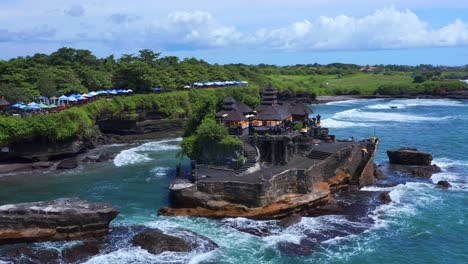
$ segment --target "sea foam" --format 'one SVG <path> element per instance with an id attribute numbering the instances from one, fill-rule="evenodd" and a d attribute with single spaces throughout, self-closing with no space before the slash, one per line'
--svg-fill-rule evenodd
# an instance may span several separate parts
<path id="1" fill-rule="evenodd" d="M 162 151 L 175 150 L 179 149 L 179 146 L 174 144 L 169 144 L 181 141 L 181 138 L 177 138 L 175 139 L 163 140 L 159 141 L 149 142 L 136 147 L 121 151 L 114 159 L 114 165 L 118 167 L 129 165 L 133 164 L 142 163 L 152 160 L 148 154 L 152 152 Z"/>

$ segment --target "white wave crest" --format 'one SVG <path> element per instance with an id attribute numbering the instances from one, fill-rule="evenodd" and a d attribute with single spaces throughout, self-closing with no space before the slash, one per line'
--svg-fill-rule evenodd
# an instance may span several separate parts
<path id="1" fill-rule="evenodd" d="M 116 264 L 139 263 L 199 263 L 202 261 L 207 261 L 215 255 L 214 252 L 202 253 L 194 251 L 187 253 L 168 252 L 168 251 L 163 252 L 157 255 L 154 255 L 145 250 L 136 247 L 132 248 L 121 249 L 107 254 L 96 256 L 84 263 L 91 264 Z"/>
<path id="2" fill-rule="evenodd" d="M 370 186 L 366 186 L 368 187 L 364 187 L 359 190 L 362 191 L 377 192 L 386 191 L 390 191 L 394 189 L 394 187 L 384 187 Z"/>
<path id="3" fill-rule="evenodd" d="M 441 117 L 443 118 L 435 117 L 429 117 L 413 115 L 397 113 L 392 113 L 372 112 L 364 111 L 357 109 L 348 110 L 336 113 L 332 118 L 336 120 L 340 120 L 358 122 L 408 122 L 429 121 L 433 121 L 450 118 L 448 117 Z"/>
<path id="4" fill-rule="evenodd" d="M 181 141 L 181 138 L 175 138 L 177 139 L 164 140 L 152 142 L 149 142 L 133 148 L 121 151 L 114 159 L 114 165 L 118 167 L 139 163 L 150 161 L 152 159 L 148 155 L 149 153 L 158 151 L 162 151 L 175 150 L 179 149 L 179 146 L 174 144 L 167 144 L 176 142 Z"/>
<path id="5" fill-rule="evenodd" d="M 332 118 L 328 118 L 330 119 L 326 119 L 321 122 L 322 125 L 329 128 L 340 128 L 359 127 L 369 127 L 374 126 L 371 124 L 355 122 L 352 122 L 336 120 Z"/>
<path id="6" fill-rule="evenodd" d="M 396 106 L 399 109 L 403 109 L 409 107 L 425 106 L 436 107 L 440 106 L 447 107 L 462 107 L 468 105 L 460 101 L 448 99 L 402 99 L 400 100 L 392 100 L 388 102 L 381 104 L 372 105 L 367 107 L 369 109 L 388 109 L 392 106 Z"/>

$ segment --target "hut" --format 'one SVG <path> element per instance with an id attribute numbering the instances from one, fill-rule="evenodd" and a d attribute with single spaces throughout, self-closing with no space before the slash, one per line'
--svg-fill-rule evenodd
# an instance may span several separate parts
<path id="1" fill-rule="evenodd" d="M 273 128 L 277 133 L 279 130 L 284 131 L 284 127 L 288 125 L 292 122 L 292 116 L 288 108 L 278 104 L 277 100 L 276 93 L 272 86 L 270 86 L 262 93 L 262 100 L 261 104 L 255 109 L 256 115 L 253 120 L 252 124 L 256 132 L 262 133 L 270 132 Z"/>
<path id="2" fill-rule="evenodd" d="M 6 99 L 2 97 L 1 99 L 0 97 L 0 109 L 1 111 L 5 111 L 6 109 L 10 107 L 10 102 L 6 100 Z"/>
<path id="3" fill-rule="evenodd" d="M 249 122 L 245 115 L 251 113 L 252 113 L 252 109 L 246 105 L 242 103 L 237 102 L 235 99 L 230 96 L 226 96 L 223 101 L 222 110 L 216 114 L 216 116 L 220 122 L 224 123 L 229 130 L 230 134 L 241 135 L 245 134 L 246 130 L 249 126 Z"/>
<path id="4" fill-rule="evenodd" d="M 296 104 L 291 104 L 285 105 L 288 109 L 291 114 L 293 123 L 304 122 L 308 120 L 310 114 L 314 113 L 313 112 L 306 104 L 302 103 L 294 103 Z"/>

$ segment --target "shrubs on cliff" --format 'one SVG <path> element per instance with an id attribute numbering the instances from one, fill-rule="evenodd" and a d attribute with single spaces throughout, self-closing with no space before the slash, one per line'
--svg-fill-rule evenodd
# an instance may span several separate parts
<path id="1" fill-rule="evenodd" d="M 224 164 L 229 160 L 236 159 L 236 151 L 241 150 L 242 142 L 238 139 L 229 135 L 227 129 L 224 125 L 218 123 L 213 119 L 209 118 L 205 118 L 193 135 L 184 138 L 180 145 L 183 153 L 191 158 L 203 163 Z"/>
<path id="2" fill-rule="evenodd" d="M 427 81 L 423 83 L 405 84 L 387 84 L 379 86 L 375 93 L 385 95 L 394 95 L 415 94 L 419 93 L 432 94 L 442 94 L 446 92 L 456 91 L 465 88 L 467 88 L 467 84 L 459 81 Z"/>

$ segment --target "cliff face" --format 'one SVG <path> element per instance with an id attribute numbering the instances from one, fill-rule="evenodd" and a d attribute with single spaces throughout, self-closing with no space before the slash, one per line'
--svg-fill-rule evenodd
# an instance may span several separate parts
<path id="1" fill-rule="evenodd" d="M 160 213 L 164 215 L 183 215 L 225 217 L 234 217 L 238 216 L 262 219 L 280 218 L 288 214 L 308 208 L 327 203 L 330 193 L 346 187 L 351 184 L 360 185 L 370 184 L 374 179 L 373 157 L 376 149 L 376 143 L 358 142 L 360 143 L 325 143 L 323 150 L 328 148 L 336 150 L 328 156 L 317 157 L 318 149 L 312 158 L 300 156 L 292 158 L 287 165 L 264 169 L 258 172 L 241 176 L 220 176 L 217 180 L 215 176 L 192 183 L 187 182 L 175 183 L 171 188 L 171 202 L 172 208 L 161 208 Z"/>
<path id="2" fill-rule="evenodd" d="M 139 110 L 137 116 L 126 116 L 124 115 L 116 117 L 104 114 L 99 118 L 95 127 L 86 138 L 82 137 L 75 137 L 60 141 L 51 141 L 45 137 L 35 137 L 13 143 L 7 146 L 7 150 L 0 152 L 0 162 L 26 162 L 49 161 L 58 160 L 75 156 L 84 152 L 88 149 L 93 148 L 97 145 L 109 143 L 130 141 L 134 140 L 167 137 L 176 137 L 182 135 L 185 119 L 165 119 L 167 116 L 158 112 L 151 111 Z"/>

